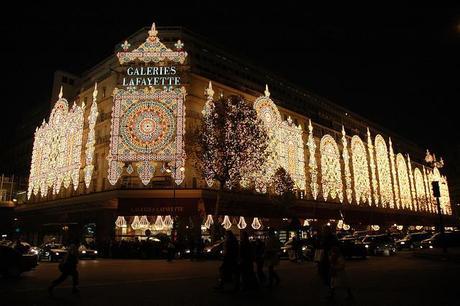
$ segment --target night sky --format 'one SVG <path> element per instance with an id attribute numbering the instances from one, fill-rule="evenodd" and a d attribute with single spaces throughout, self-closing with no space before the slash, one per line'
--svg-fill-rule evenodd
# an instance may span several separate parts
<path id="1" fill-rule="evenodd" d="M 129 1 L 124 6 L 109 4 L 102 6 L 77 2 L 69 2 L 51 5 L 43 4 L 26 6 L 6 12 L 9 17 L 0 20 L 3 44 L 1 49 L 2 67 L 2 128 L 14 129 L 23 120 L 21 114 L 40 105 L 49 103 L 53 73 L 58 68 L 79 74 L 113 53 L 114 46 L 141 28 L 155 21 L 158 26 L 184 26 L 214 42 L 228 51 L 244 58 L 254 64 L 281 76 L 308 90 L 325 97 L 396 132 L 426 148 L 433 148 L 440 155 L 447 155 L 459 141 L 457 104 L 460 100 L 459 80 L 460 56 L 460 7 L 402 6 L 377 6 L 374 1 L 370 6 L 353 6 L 347 1 L 347 6 L 336 7 L 331 3 L 323 7 L 299 5 L 286 1 L 248 7 L 249 1 L 239 3 L 233 0 L 228 4 L 200 1 L 188 1 L 186 6 L 169 0 L 170 5 L 161 5 L 155 0 L 143 4 L 139 1 Z M 10 133 L 2 132 L 1 144 L 11 143 Z M 64 4 L 75 6 L 66 9 Z"/>

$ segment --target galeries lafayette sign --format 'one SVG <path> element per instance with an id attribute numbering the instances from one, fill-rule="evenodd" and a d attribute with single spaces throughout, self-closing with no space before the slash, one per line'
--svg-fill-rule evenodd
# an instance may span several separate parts
<path id="1" fill-rule="evenodd" d="M 125 75 L 122 79 L 122 86 L 128 87 L 137 86 L 176 86 L 181 85 L 181 78 L 178 73 L 178 69 L 174 66 L 148 66 L 146 67 L 142 66 L 140 67 L 130 66 L 126 68 Z"/>

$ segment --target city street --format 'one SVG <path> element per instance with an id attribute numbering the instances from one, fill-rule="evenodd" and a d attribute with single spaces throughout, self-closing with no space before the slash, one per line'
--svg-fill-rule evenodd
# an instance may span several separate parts
<path id="1" fill-rule="evenodd" d="M 56 263 L 41 263 L 34 271 L 26 273 L 18 280 L 0 279 L 1 305 L 184 305 L 457 305 L 458 293 L 455 289 L 460 271 L 460 264 L 413 258 L 410 253 L 400 253 L 392 257 L 371 257 L 366 260 L 347 260 L 347 270 L 355 296 L 354 301 L 345 301 L 343 292 L 339 292 L 335 301 L 327 300 L 327 291 L 319 284 L 314 263 L 308 262 L 297 264 L 283 260 L 278 269 L 282 280 L 280 285 L 270 290 L 265 288 L 252 292 L 231 292 L 230 288 L 222 293 L 213 289 L 216 284 L 218 261 L 192 262 L 188 260 L 180 260 L 169 263 L 162 260 L 110 260 L 80 261 L 79 267 L 81 282 L 79 295 L 72 295 L 70 279 L 56 289 L 53 298 L 49 297 L 46 289 L 50 282 L 58 276 L 58 268 Z"/>

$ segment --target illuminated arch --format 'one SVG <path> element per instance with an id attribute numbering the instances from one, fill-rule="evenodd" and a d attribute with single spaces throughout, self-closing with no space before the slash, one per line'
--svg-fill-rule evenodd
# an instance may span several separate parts
<path id="1" fill-rule="evenodd" d="M 371 204 L 371 188 L 370 184 L 368 164 L 367 157 L 367 152 L 363 142 L 359 136 L 356 135 L 352 137 L 351 144 L 353 175 L 354 188 L 355 194 L 355 198 L 358 204 L 361 202 Z"/>
<path id="2" fill-rule="evenodd" d="M 381 135 L 376 135 L 375 140 L 375 149 L 377 168 L 378 180 L 380 191 L 380 201 L 384 207 L 389 207 L 394 208 L 393 190 L 390 166 L 387 146 L 385 141 Z"/>
<path id="3" fill-rule="evenodd" d="M 406 161 L 401 153 L 398 153 L 396 157 L 396 161 L 398 176 L 399 186 L 400 192 L 401 204 L 402 208 L 407 208 L 412 209 L 412 205 L 410 185 L 407 167 Z"/>
<path id="4" fill-rule="evenodd" d="M 320 143 L 321 165 L 321 177 L 323 196 L 326 202 L 329 196 L 333 199 L 338 198 L 341 203 L 343 200 L 343 186 L 341 173 L 340 156 L 339 150 L 337 144 L 332 136 L 328 135 L 324 135 Z"/>
<path id="5" fill-rule="evenodd" d="M 415 188 L 417 201 L 419 204 L 419 210 L 423 211 L 427 211 L 425 189 L 423 177 L 421 170 L 419 168 L 415 168 L 414 173 Z"/>

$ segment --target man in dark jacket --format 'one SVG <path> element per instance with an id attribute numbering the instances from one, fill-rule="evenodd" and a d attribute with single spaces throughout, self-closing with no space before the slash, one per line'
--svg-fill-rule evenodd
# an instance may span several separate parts
<path id="1" fill-rule="evenodd" d="M 59 265 L 59 270 L 61 271 L 61 275 L 57 279 L 53 281 L 48 289 L 50 295 L 54 294 L 53 293 L 53 289 L 58 285 L 66 280 L 68 276 L 72 277 L 73 284 L 73 288 L 72 292 L 77 293 L 79 292 L 78 288 L 79 276 L 77 269 L 79 252 L 78 251 L 78 244 L 71 244 L 67 253 Z"/>

